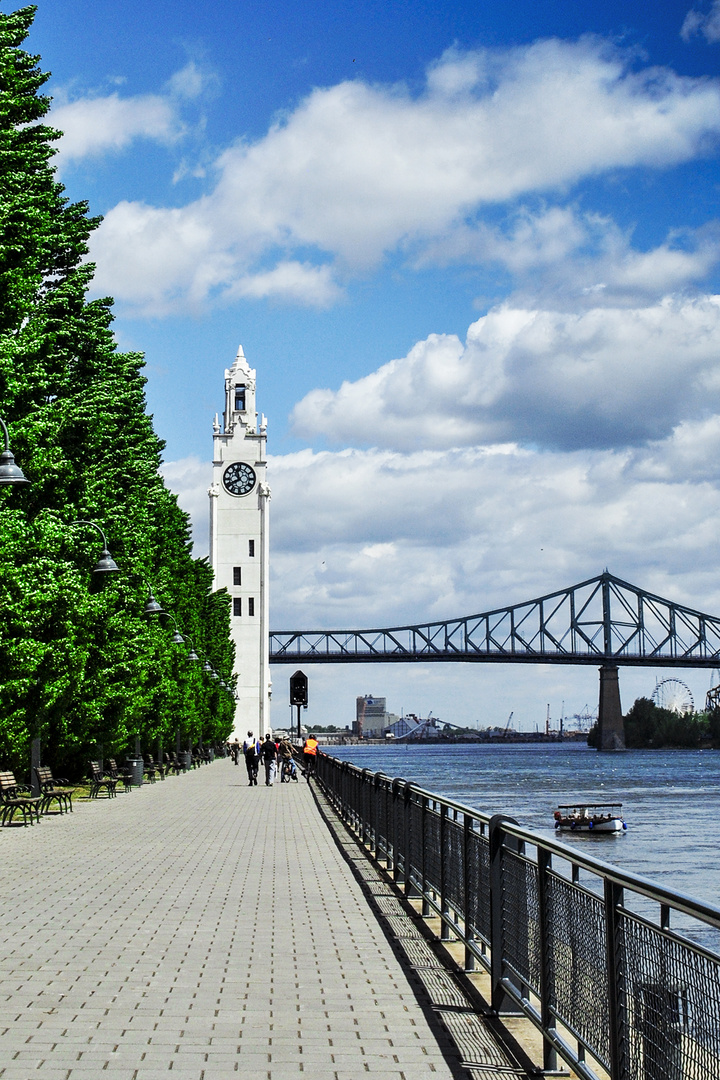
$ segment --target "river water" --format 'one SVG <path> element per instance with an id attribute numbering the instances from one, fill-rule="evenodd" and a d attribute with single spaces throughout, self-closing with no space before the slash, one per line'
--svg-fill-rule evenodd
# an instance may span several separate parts
<path id="1" fill-rule="evenodd" d="M 601 754 L 580 743 L 556 744 L 487 744 L 360 746 L 327 747 L 327 752 L 362 767 L 411 781 L 428 790 L 489 814 L 502 812 L 516 819 L 522 825 L 576 847 L 603 861 L 610 862 L 690 896 L 720 905 L 720 751 L 659 750 Z M 582 836 L 555 833 L 552 814 L 557 804 L 575 800 L 621 802 L 628 832 L 617 836 Z"/>

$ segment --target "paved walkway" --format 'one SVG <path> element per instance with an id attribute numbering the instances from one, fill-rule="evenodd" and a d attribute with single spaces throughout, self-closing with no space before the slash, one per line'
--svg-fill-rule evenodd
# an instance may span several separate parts
<path id="1" fill-rule="evenodd" d="M 98 1080 L 102 1075 L 125 1080 L 225 1080 L 235 1073 L 276 1080 L 312 1073 L 314 1080 L 357 1080 L 368 1073 L 407 1080 L 469 1076 L 437 1038 L 352 871 L 334 841 L 305 783 L 247 788 L 244 767 L 222 761 L 109 800 L 77 803 L 74 814 L 47 818 L 34 827 L 0 829 L 0 1080 Z"/>

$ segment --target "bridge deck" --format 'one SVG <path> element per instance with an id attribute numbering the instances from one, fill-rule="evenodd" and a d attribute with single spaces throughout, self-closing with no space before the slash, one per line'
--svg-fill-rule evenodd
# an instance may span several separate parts
<path id="1" fill-rule="evenodd" d="M 75 814 L 45 819 L 35 827 L 0 829 L 3 872 L 0 881 L 0 1079 L 78 1080 L 82 1078 L 224 1080 L 236 1072 L 276 1080 L 312 1073 L 316 1080 L 355 1080 L 368 1072 L 412 1080 L 487 1075 L 465 1070 L 431 1025 L 348 864 L 332 838 L 305 783 L 248 789 L 244 769 L 224 761 L 107 801 L 77 804 Z"/>

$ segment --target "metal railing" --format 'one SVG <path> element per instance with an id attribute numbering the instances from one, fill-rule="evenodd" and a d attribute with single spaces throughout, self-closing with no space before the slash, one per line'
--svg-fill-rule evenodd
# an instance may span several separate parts
<path id="1" fill-rule="evenodd" d="M 319 753 L 316 775 L 340 815 L 374 857 L 383 862 L 408 897 L 421 897 L 423 915 L 440 917 L 442 939 L 458 939 L 464 944 L 465 970 L 483 967 L 490 976 L 491 1004 L 496 1013 L 522 1013 L 543 1033 L 544 1070 L 555 1070 L 558 1055 L 586 1080 L 595 1080 L 608 1074 L 614 1080 L 703 1080 L 720 1076 L 720 910 L 600 861 L 569 846 L 524 829 L 508 817 L 486 815 L 410 784 Z"/>

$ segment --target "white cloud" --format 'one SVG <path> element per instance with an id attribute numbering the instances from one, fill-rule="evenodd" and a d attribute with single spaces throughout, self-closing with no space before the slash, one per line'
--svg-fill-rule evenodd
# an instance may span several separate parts
<path id="1" fill-rule="evenodd" d="M 208 500 L 208 491 L 212 478 L 212 467 L 210 462 L 204 462 L 195 456 L 185 458 L 163 464 L 160 471 L 168 488 L 177 495 L 179 506 L 191 517 L 194 554 L 196 558 L 205 557 L 208 553 L 209 523 Z"/>
<path id="2" fill-rule="evenodd" d="M 720 381 L 716 348 L 720 331 L 720 296 L 694 299 L 667 299 L 643 308 L 593 308 L 579 313 L 501 306 L 471 324 L 464 345 L 456 335 L 433 335 L 414 346 L 406 357 L 391 361 L 363 379 L 343 383 L 339 390 L 315 389 L 296 405 L 291 418 L 296 434 L 308 438 L 323 437 L 344 444 L 389 447 L 403 450 L 509 441 L 559 447 L 627 446 L 666 436 L 682 419 L 720 410 Z"/>
<path id="3" fill-rule="evenodd" d="M 217 186 L 203 198 L 175 211 L 124 202 L 110 211 L 92 243 L 102 289 L 145 311 L 232 294 L 248 277 L 264 281 L 271 294 L 282 296 L 285 287 L 272 288 L 278 268 L 306 263 L 312 252 L 320 258 L 323 274 L 312 288 L 289 294 L 307 302 L 326 303 L 331 283 L 328 256 L 339 275 L 372 267 L 388 252 L 412 249 L 466 228 L 482 208 L 537 192 L 564 191 L 582 179 L 620 168 L 662 168 L 692 159 L 715 145 L 720 129 L 720 90 L 715 82 L 680 77 L 665 69 L 630 70 L 625 55 L 590 37 L 574 44 L 552 40 L 504 52 L 448 53 L 430 70 L 425 88 L 416 95 L 401 86 L 368 85 L 358 80 L 314 91 L 256 142 L 239 141 L 216 161 Z M 149 284 L 153 302 L 142 301 L 143 282 Z M 188 233 L 196 238 L 190 259 L 186 245 Z"/>
<path id="4" fill-rule="evenodd" d="M 485 448 L 405 454 L 380 450 L 309 453 L 271 458 L 269 471 L 273 493 L 273 626 L 381 627 L 468 614 L 536 596 L 601 572 L 604 567 L 649 589 L 715 611 L 720 605 L 720 589 L 716 580 L 716 539 L 720 521 L 720 494 L 708 481 L 652 475 L 672 451 L 672 440 L 641 452 L 590 451 L 569 453 L 542 453 L 509 446 L 491 451 Z"/>
<path id="5" fill-rule="evenodd" d="M 341 296 L 341 291 L 332 279 L 330 267 L 326 266 L 314 266 L 293 261 L 286 261 L 280 263 L 270 271 L 247 275 L 236 282 L 227 292 L 228 297 L 247 297 L 257 299 L 272 297 L 280 300 L 295 301 L 310 306 L 327 307 Z"/>
<path id="6" fill-rule="evenodd" d="M 717 43 L 720 39 L 720 0 L 713 0 L 710 11 L 705 13 L 692 8 L 687 14 L 681 29 L 681 36 L 686 42 L 696 35 L 702 34 L 709 43 Z"/>
<path id="7" fill-rule="evenodd" d="M 715 225 L 694 231 L 674 231 L 656 248 L 643 252 L 632 248 L 630 231 L 622 232 L 610 218 L 593 213 L 580 213 L 574 207 L 547 206 L 535 212 L 522 206 L 501 226 L 491 227 L 483 223 L 462 227 L 428 244 L 415 260 L 418 266 L 453 262 L 497 263 L 512 272 L 516 283 L 516 299 L 523 296 L 538 299 L 562 293 L 566 304 L 586 306 L 588 297 L 596 304 L 633 304 L 693 285 L 702 280 L 720 259 L 720 239 Z"/>
<path id="8" fill-rule="evenodd" d="M 59 145 L 59 162 L 61 167 L 72 161 L 124 149 L 139 137 L 169 144 L 181 136 L 182 129 L 172 102 L 157 95 L 142 95 L 123 99 L 116 93 L 101 97 L 85 98 L 54 106 L 50 118 L 51 124 L 63 132 Z"/>
<path id="9" fill-rule="evenodd" d="M 52 126 L 64 133 L 58 143 L 58 155 L 55 162 L 61 170 L 72 162 L 124 150 L 139 138 L 170 145 L 177 142 L 188 132 L 181 115 L 184 103 L 197 101 L 217 81 L 215 75 L 191 59 L 183 68 L 172 75 L 161 94 L 146 94 L 122 97 L 117 91 L 110 94 L 92 93 L 72 98 L 67 90 L 62 88 L 56 91 L 49 120 Z M 121 85 L 125 80 L 117 77 L 114 82 Z M 189 172 L 198 171 L 196 166 L 185 170 Z"/>
<path id="10" fill-rule="evenodd" d="M 720 610 L 720 592 L 716 572 L 717 535 L 720 530 L 720 493 L 715 485 L 718 469 L 701 458 L 720 449 L 720 421 L 681 428 L 666 440 L 637 451 L 537 452 L 512 446 L 403 453 L 379 450 L 299 453 L 269 458 L 269 474 L 272 490 L 272 626 L 380 627 L 469 614 L 542 594 L 598 573 L 605 568 L 654 592 L 711 611 Z M 163 466 L 165 480 L 194 519 L 197 555 L 206 553 L 209 464 L 190 458 Z M 682 475 L 689 458 L 697 463 L 696 475 Z"/>
<path id="11" fill-rule="evenodd" d="M 401 453 L 387 450 L 303 452 L 269 458 L 271 501 L 271 624 L 273 629 L 356 628 L 384 627 L 467 615 L 539 596 L 593 576 L 605 568 L 645 589 L 708 612 L 720 611 L 720 589 L 717 578 L 717 537 L 720 532 L 720 494 L 716 485 L 720 446 L 720 418 L 683 424 L 667 439 L 635 451 L 537 452 L 506 446 Z M 555 717 L 564 698 L 567 713 L 597 701 L 597 671 L 532 669 L 512 672 L 512 681 L 496 666 L 405 666 L 343 669 L 342 678 L 322 668 L 312 668 L 312 705 L 315 722 L 350 721 L 355 693 L 388 693 L 392 708 L 431 709 L 456 722 L 494 722 L 492 710 L 506 718 L 511 707 L 528 727 L 543 719 L 538 702 L 551 701 Z M 206 552 L 209 465 L 192 458 L 164 466 L 165 479 L 194 519 L 198 555 Z M 652 689 L 654 673 L 625 670 L 622 675 L 623 704 Z M 276 725 L 284 723 L 283 698 L 289 669 L 275 668 Z M 707 680 L 701 677 L 695 691 L 702 700 Z"/>
<path id="12" fill-rule="evenodd" d="M 182 69 L 172 75 L 168 83 L 168 87 L 171 94 L 181 98 L 192 100 L 197 99 L 207 89 L 209 84 L 216 82 L 215 76 L 204 70 L 194 60 L 190 60 Z"/>

